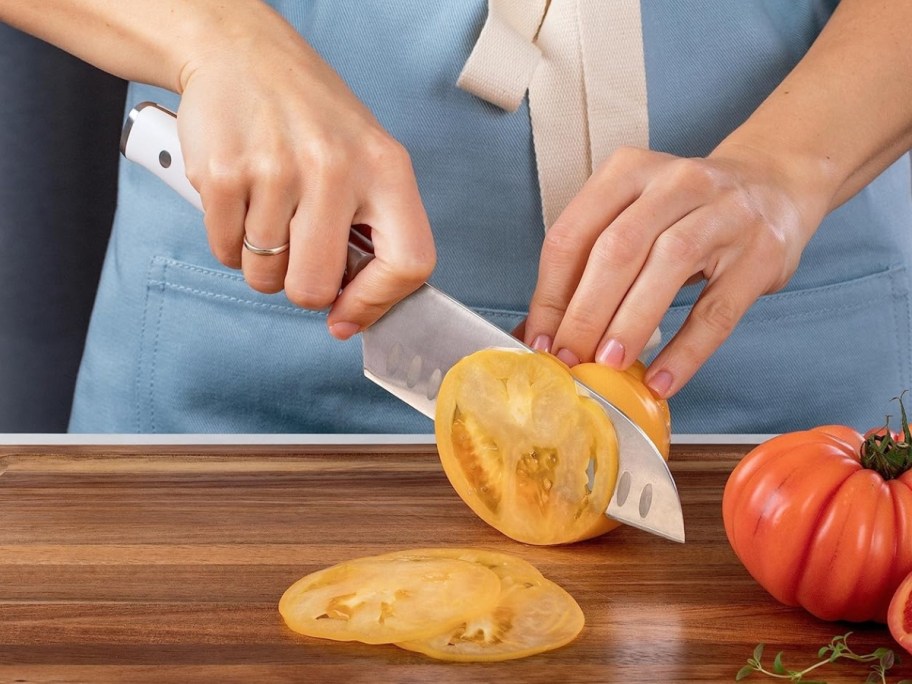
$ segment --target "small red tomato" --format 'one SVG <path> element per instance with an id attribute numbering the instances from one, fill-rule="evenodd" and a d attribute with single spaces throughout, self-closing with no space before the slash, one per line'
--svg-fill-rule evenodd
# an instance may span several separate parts
<path id="1" fill-rule="evenodd" d="M 912 571 L 912 448 L 908 422 L 902 409 L 903 432 L 896 436 L 887 430 L 873 431 L 867 438 L 845 426 L 828 426 L 781 435 L 758 446 L 741 461 L 729 477 L 723 496 L 723 518 L 728 541 L 748 571 L 767 591 L 784 604 L 801 606 L 820 619 L 849 621 L 886 620 L 887 608 L 900 582 Z"/>
<path id="2" fill-rule="evenodd" d="M 888 611 L 888 625 L 891 633 L 898 643 L 908 652 L 912 654 L 912 573 L 910 573 L 900 585 L 892 599 Z"/>

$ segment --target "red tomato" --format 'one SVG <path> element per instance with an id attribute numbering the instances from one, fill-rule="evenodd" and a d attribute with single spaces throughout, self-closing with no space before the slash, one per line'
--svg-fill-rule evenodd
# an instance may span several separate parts
<path id="1" fill-rule="evenodd" d="M 912 572 L 903 581 L 893 597 L 888 610 L 888 624 L 891 633 L 898 643 L 908 652 L 912 654 Z"/>
<path id="2" fill-rule="evenodd" d="M 888 604 L 902 579 L 912 571 L 912 470 L 912 447 L 908 443 L 908 427 L 903 414 L 904 441 L 884 437 L 888 433 L 872 434 L 867 438 L 845 426 L 827 426 L 778 436 L 758 446 L 737 465 L 726 485 L 723 498 L 723 518 L 729 543 L 752 576 L 779 601 L 788 605 L 800 605 L 820 619 L 885 622 Z M 893 470 L 878 461 L 878 450 L 888 454 L 888 460 L 903 464 Z"/>

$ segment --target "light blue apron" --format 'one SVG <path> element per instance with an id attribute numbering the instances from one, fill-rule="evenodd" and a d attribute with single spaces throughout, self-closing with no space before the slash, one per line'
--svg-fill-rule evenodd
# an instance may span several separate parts
<path id="1" fill-rule="evenodd" d="M 359 338 L 342 344 L 327 335 L 324 313 L 297 309 L 282 295 L 260 295 L 246 286 L 240 274 L 222 267 L 209 252 L 200 215 L 144 170 L 125 162 L 121 167 L 118 210 L 79 377 L 71 423 L 72 432 L 215 432 L 376 433 L 431 432 L 432 423 L 362 377 Z M 277 0 L 273 3 L 335 69 L 391 133 L 409 149 L 438 247 L 438 265 L 431 282 L 509 331 L 522 319 L 535 284 L 543 230 L 527 106 L 508 114 L 456 88 L 455 82 L 485 19 L 486 0 L 363 2 L 359 0 Z M 912 385 L 912 184 L 907 156 L 824 221 L 787 288 L 756 303 L 733 335 L 671 403 L 675 432 L 778 432 L 832 421 L 868 428 L 896 409 L 889 399 Z M 680 155 L 704 155 L 746 118 L 802 56 L 830 14 L 833 2 L 780 0 L 713 4 L 701 0 L 655 0 L 642 4 L 651 142 L 652 148 Z M 667 340 L 680 325 L 700 288 L 683 289 L 662 325 Z M 177 108 L 176 95 L 133 83 L 127 107 L 149 99 Z"/>

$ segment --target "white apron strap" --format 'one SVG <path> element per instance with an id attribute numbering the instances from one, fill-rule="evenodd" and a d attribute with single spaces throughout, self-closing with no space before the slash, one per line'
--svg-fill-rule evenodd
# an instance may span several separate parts
<path id="1" fill-rule="evenodd" d="M 488 0 L 488 18 L 456 84 L 461 88 L 507 111 L 516 111 L 527 89 L 545 229 L 549 228 L 599 164 L 620 146 L 649 147 L 649 128 L 640 0 Z M 643 357 L 660 343 L 661 333 L 657 328 L 647 344 Z"/>
<path id="2" fill-rule="evenodd" d="M 622 145 L 649 147 L 645 68 L 639 0 L 488 0 L 490 12 L 456 85 L 508 111 L 515 111 L 528 89 L 531 120 L 542 201 L 544 224 L 548 229 L 600 162 Z"/>
<path id="3" fill-rule="evenodd" d="M 534 42 L 549 0 L 489 0 L 488 16 L 475 45 L 457 81 L 457 86 L 509 112 L 516 111 L 524 96 L 530 80 L 538 64 L 541 54 Z"/>

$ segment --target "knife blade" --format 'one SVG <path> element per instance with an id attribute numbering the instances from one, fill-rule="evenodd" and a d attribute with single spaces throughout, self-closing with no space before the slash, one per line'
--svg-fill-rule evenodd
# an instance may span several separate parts
<path id="1" fill-rule="evenodd" d="M 396 304 L 378 321 L 361 333 L 364 373 L 371 380 L 433 420 L 437 392 L 445 374 L 460 359 L 480 349 L 495 347 L 533 351 L 520 341 L 433 286 L 426 284 Z M 677 488 L 667 464 L 647 435 L 620 410 L 583 383 L 577 381 L 578 391 L 598 402 L 614 424 L 619 445 L 618 482 L 605 515 L 626 524 L 674 541 L 685 542 L 683 515 Z M 200 196 L 187 179 L 174 113 L 156 103 L 143 102 L 132 110 L 123 128 L 121 151 L 125 157 L 149 170 L 198 209 L 203 211 Z M 372 257 L 370 242 L 363 233 L 353 230 L 350 238 L 346 277 L 350 280 Z"/>

